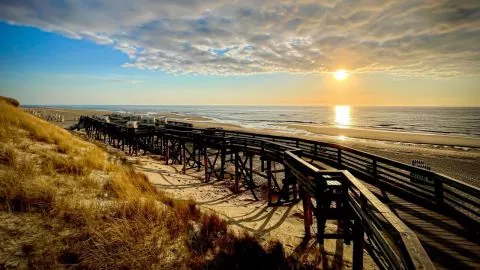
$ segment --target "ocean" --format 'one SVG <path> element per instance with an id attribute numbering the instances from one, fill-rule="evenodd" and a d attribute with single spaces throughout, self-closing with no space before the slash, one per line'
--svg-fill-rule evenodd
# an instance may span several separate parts
<path id="1" fill-rule="evenodd" d="M 344 106 L 208 106 L 133 105 L 52 105 L 48 107 L 56 107 L 78 109 L 86 109 L 131 112 L 142 114 L 167 113 L 202 116 L 224 123 L 236 124 L 244 127 L 253 128 L 285 129 L 284 124 L 291 124 L 347 127 L 408 132 L 435 134 L 480 138 L 480 107 L 366 107 Z"/>

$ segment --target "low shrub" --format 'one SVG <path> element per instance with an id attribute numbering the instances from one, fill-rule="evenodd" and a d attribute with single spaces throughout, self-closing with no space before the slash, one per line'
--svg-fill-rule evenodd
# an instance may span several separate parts
<path id="1" fill-rule="evenodd" d="M 221 219 L 215 214 L 209 215 L 202 215 L 200 219 L 200 229 L 196 232 L 189 234 L 188 244 L 190 248 L 195 255 L 204 255 L 208 250 L 219 246 L 219 243 L 225 239 L 228 235 L 227 225 L 225 221 Z M 190 228 L 191 231 L 196 229 L 194 228 Z"/>

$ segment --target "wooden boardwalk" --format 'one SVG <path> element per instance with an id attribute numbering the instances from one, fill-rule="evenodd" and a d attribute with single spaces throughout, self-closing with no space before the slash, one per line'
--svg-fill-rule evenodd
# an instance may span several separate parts
<path id="1" fill-rule="evenodd" d="M 373 185 L 368 181 L 363 180 L 359 178 L 366 187 L 373 193 L 397 215 L 408 227 L 414 231 L 432 261 L 438 269 L 480 269 L 480 241 L 479 237 L 466 229 L 457 221 L 450 216 L 443 214 L 434 206 L 422 205 L 416 202 L 409 201 L 407 197 L 400 197 L 394 194 L 388 192 L 386 197 L 377 186 Z M 327 170 L 334 170 L 335 168 L 322 162 L 315 161 L 314 165 Z"/>
<path id="2" fill-rule="evenodd" d="M 353 242 L 353 269 L 361 269 L 363 265 L 363 249 L 367 250 L 380 268 L 387 269 L 446 269 L 480 269 L 480 189 L 429 170 L 428 166 L 413 166 L 336 144 L 296 138 L 216 129 L 197 129 L 181 123 L 159 127 L 153 126 L 138 129 L 126 128 L 123 124 L 105 122 L 99 119 L 82 117 L 77 128 L 85 128 L 88 137 L 102 140 L 133 155 L 150 152 L 164 156 L 167 164 L 182 164 L 184 172 L 191 169 L 204 170 L 206 183 L 212 178 L 219 180 L 227 177 L 236 180 L 233 189 L 235 193 L 242 187 L 250 190 L 254 198 L 258 200 L 259 177 L 268 183 L 268 202 L 273 204 L 272 195 L 281 199 L 281 203 L 297 202 L 298 196 L 303 201 L 305 234 L 310 235 L 312 225 L 316 225 L 316 236 L 319 244 L 325 239 L 343 239 L 348 243 Z M 336 220 L 342 223 L 343 230 L 336 234 L 324 232 L 326 220 Z"/>
<path id="3" fill-rule="evenodd" d="M 477 235 L 473 234 L 467 230 L 457 221 L 451 217 L 439 212 L 435 207 L 430 207 L 413 202 L 404 197 L 400 197 L 390 193 L 387 194 L 388 200 L 383 196 L 379 188 L 365 181 L 361 181 L 378 197 L 411 229 L 414 231 L 433 262 L 438 269 L 480 269 L 480 241 Z"/>

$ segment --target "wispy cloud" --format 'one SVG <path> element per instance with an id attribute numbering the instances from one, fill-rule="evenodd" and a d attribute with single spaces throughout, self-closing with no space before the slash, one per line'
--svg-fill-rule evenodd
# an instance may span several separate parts
<path id="1" fill-rule="evenodd" d="M 84 38 L 103 45 L 112 46 L 129 56 L 130 61 L 122 66 L 129 68 L 160 70 L 171 73 L 216 74 L 222 75 L 279 72 L 301 73 L 316 72 L 327 72 L 340 67 L 362 72 L 382 72 L 407 76 L 426 76 L 443 77 L 480 74 L 480 52 L 478 44 L 480 33 L 480 1 L 457 0 L 405 1 L 398 0 L 384 1 L 351 1 L 347 0 L 327 1 L 261 1 L 250 0 L 240 1 L 180 0 L 152 1 L 147 0 L 129 1 L 28 1 L 6 0 L 1 3 L 0 19 L 15 24 L 32 26 L 73 38 Z"/>
<path id="2" fill-rule="evenodd" d="M 141 83 L 144 81 L 138 80 L 130 79 L 115 77 L 107 77 L 102 79 L 112 82 L 118 82 L 122 83 L 135 84 Z"/>

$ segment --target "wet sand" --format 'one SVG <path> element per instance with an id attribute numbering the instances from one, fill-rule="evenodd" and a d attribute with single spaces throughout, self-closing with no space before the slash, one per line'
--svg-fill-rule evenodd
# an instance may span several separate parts
<path id="1" fill-rule="evenodd" d="M 322 134 L 332 136 L 340 136 L 363 139 L 397 142 L 403 142 L 419 144 L 443 145 L 465 147 L 473 147 L 480 148 L 480 139 L 476 138 L 471 138 L 421 133 L 399 132 L 383 130 L 376 130 L 356 128 L 346 128 L 326 126 L 317 126 L 295 125 L 285 125 L 289 128 L 298 129 L 317 134 Z"/>

